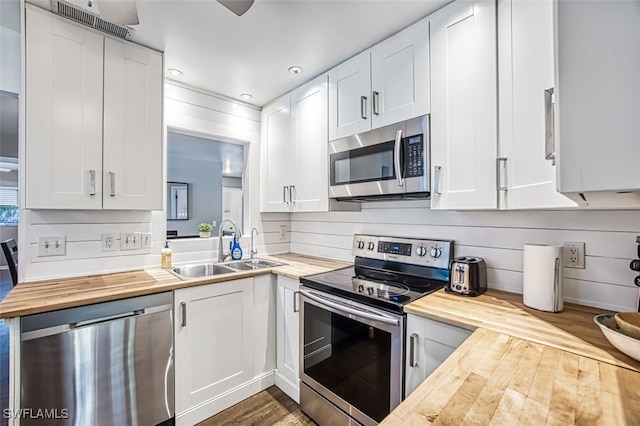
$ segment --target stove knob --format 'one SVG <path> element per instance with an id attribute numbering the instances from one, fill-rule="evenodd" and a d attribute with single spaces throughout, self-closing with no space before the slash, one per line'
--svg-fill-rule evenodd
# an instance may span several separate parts
<path id="1" fill-rule="evenodd" d="M 369 287 L 368 286 L 367 291 L 369 295 L 373 295 L 374 294 L 374 290 L 373 287 Z"/>
<path id="2" fill-rule="evenodd" d="M 430 255 L 432 258 L 436 258 L 440 257 L 441 253 L 441 249 L 439 247 L 435 246 L 432 246 L 430 250 Z"/>
<path id="3" fill-rule="evenodd" d="M 357 287 L 357 291 L 360 292 L 364 292 L 364 286 L 363 284 L 359 284 Z"/>
<path id="4" fill-rule="evenodd" d="M 364 242 L 360 240 L 361 241 L 357 241 L 357 248 L 360 249 L 364 249 Z"/>
<path id="5" fill-rule="evenodd" d="M 372 250 L 375 248 L 375 243 L 371 242 L 370 241 L 367 245 L 367 249 L 371 251 Z"/>
<path id="6" fill-rule="evenodd" d="M 422 245 L 416 248 L 416 255 L 420 257 L 422 257 L 426 255 L 427 253 L 427 249 Z"/>

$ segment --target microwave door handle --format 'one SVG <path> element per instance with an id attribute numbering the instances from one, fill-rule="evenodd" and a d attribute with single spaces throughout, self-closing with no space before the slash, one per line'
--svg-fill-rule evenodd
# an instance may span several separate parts
<path id="1" fill-rule="evenodd" d="M 396 173 L 397 181 L 398 186 L 404 186 L 404 172 L 402 169 L 402 162 L 400 157 L 401 153 L 402 134 L 402 130 L 400 128 L 396 134 L 395 140 L 394 151 L 394 165 Z"/>

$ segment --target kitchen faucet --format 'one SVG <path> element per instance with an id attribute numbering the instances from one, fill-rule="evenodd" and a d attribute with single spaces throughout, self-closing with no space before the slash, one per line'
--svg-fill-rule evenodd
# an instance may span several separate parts
<path id="1" fill-rule="evenodd" d="M 237 224 L 233 221 L 229 219 L 225 219 L 219 224 L 218 247 L 218 252 L 217 259 L 218 263 L 224 262 L 229 255 L 230 257 L 230 250 L 225 252 L 223 248 L 223 232 L 224 224 L 227 222 L 233 226 L 235 234 L 238 239 L 242 236 L 241 232 Z"/>
<path id="2" fill-rule="evenodd" d="M 250 247 L 250 256 L 252 261 L 253 259 L 255 254 L 257 254 L 257 250 L 258 249 L 254 250 L 254 232 L 255 230 L 255 235 L 259 235 L 257 228 L 253 227 L 251 232 Z"/>

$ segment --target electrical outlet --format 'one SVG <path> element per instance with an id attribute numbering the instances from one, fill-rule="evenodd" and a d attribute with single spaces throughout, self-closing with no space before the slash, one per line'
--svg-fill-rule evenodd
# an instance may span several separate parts
<path id="1" fill-rule="evenodd" d="M 287 226 L 285 225 L 281 225 L 279 228 L 279 236 L 280 240 L 286 240 L 287 238 Z"/>
<path id="2" fill-rule="evenodd" d="M 38 257 L 49 256 L 60 256 L 66 254 L 66 236 L 53 236 L 49 237 L 38 237 Z"/>
<path id="3" fill-rule="evenodd" d="M 135 232 L 133 233 L 125 233 L 121 234 L 120 247 L 121 250 L 134 250 L 141 249 L 142 238 L 140 232 Z"/>
<path id="4" fill-rule="evenodd" d="M 112 251 L 116 251 L 117 249 L 117 234 L 113 233 L 103 233 L 102 236 L 102 243 L 101 247 L 103 252 Z"/>
<path id="5" fill-rule="evenodd" d="M 143 233 L 141 234 L 142 242 L 142 248 L 151 248 L 152 246 L 152 234 L 150 233 Z"/>
<path id="6" fill-rule="evenodd" d="M 564 266 L 573 268 L 585 269 L 585 242 L 564 242 L 563 244 Z"/>

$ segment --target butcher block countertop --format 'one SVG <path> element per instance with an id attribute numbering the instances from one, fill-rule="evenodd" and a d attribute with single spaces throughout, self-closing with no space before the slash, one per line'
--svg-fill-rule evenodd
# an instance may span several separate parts
<path id="1" fill-rule="evenodd" d="M 96 303 L 195 286 L 272 273 L 298 279 L 303 276 L 340 268 L 351 265 L 346 262 L 322 259 L 294 254 L 284 254 L 275 256 L 261 255 L 256 257 L 280 261 L 286 265 L 254 271 L 243 271 L 184 281 L 161 268 L 91 276 L 78 277 L 23 283 L 17 284 L 0 304 L 0 318 L 8 318 Z"/>
<path id="2" fill-rule="evenodd" d="M 610 345 L 593 321 L 593 316 L 604 310 L 566 303 L 563 313 L 546 313 L 524 307 L 521 295 L 492 290 L 474 299 L 448 294 L 441 290 L 405 306 L 406 312 L 475 331 L 456 351 L 383 421 L 383 425 L 447 424 L 553 425 L 636 425 L 640 423 L 640 363 L 626 356 Z"/>

